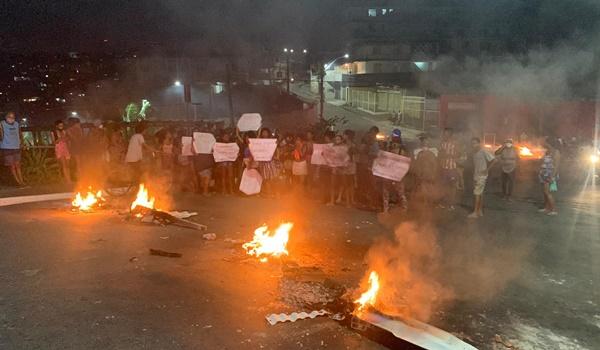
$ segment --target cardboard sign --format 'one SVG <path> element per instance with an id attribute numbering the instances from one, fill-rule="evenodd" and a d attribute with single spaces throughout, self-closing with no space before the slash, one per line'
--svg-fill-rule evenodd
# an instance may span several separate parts
<path id="1" fill-rule="evenodd" d="M 343 167 L 348 166 L 350 161 L 350 157 L 348 151 L 348 147 L 345 145 L 331 145 L 330 147 L 325 147 L 322 153 L 327 165 L 331 167 Z"/>
<path id="2" fill-rule="evenodd" d="M 411 159 L 407 157 L 384 151 L 379 151 L 377 158 L 373 161 L 372 171 L 373 175 L 398 182 L 402 180 L 409 170 Z"/>
<path id="3" fill-rule="evenodd" d="M 239 146 L 235 143 L 220 143 L 218 142 L 214 144 L 213 151 L 213 155 L 215 162 L 235 161 L 238 157 L 239 153 Z"/>
<path id="4" fill-rule="evenodd" d="M 208 154 L 212 153 L 213 146 L 216 142 L 215 136 L 209 133 L 193 132 L 193 141 L 194 149 L 197 154 Z"/>
<path id="5" fill-rule="evenodd" d="M 182 136 L 181 140 L 182 146 L 182 155 L 185 156 L 191 156 L 193 155 L 192 148 L 192 144 L 193 138 L 188 136 Z"/>
<path id="6" fill-rule="evenodd" d="M 249 138 L 249 148 L 252 155 L 255 161 L 271 161 L 274 153 L 277 147 L 277 139 L 273 138 L 263 139 Z"/>
<path id="7" fill-rule="evenodd" d="M 259 130 L 262 124 L 262 118 L 260 114 L 256 113 L 244 113 L 238 121 L 237 126 L 240 132 L 251 131 L 255 131 Z"/>
<path id="8" fill-rule="evenodd" d="M 318 165 L 327 165 L 327 163 L 324 157 L 323 156 L 323 151 L 327 148 L 331 147 L 332 146 L 331 142 L 330 144 L 313 144 L 313 152 L 311 156 L 311 164 Z"/>
<path id="9" fill-rule="evenodd" d="M 245 169 L 242 175 L 239 188 L 241 192 L 245 193 L 247 195 L 252 195 L 260 193 L 263 179 L 259 172 L 255 169 Z"/>

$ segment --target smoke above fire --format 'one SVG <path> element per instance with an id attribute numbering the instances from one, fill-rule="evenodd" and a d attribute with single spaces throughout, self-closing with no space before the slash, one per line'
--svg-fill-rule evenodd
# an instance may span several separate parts
<path id="1" fill-rule="evenodd" d="M 407 317 L 427 322 L 434 316 L 437 311 L 450 308 L 454 302 L 467 300 L 471 302 L 485 303 L 491 300 L 504 290 L 510 282 L 517 278 L 525 265 L 525 259 L 532 245 L 528 240 L 501 243 L 496 241 L 492 236 L 462 227 L 462 231 L 450 230 L 441 237 L 437 230 L 429 224 L 406 222 L 397 226 L 392 237 L 380 239 L 371 247 L 366 256 L 367 273 L 359 291 L 365 291 L 368 287 L 368 274 L 375 270 L 379 276 L 379 291 L 373 305 L 375 309 L 392 316 Z"/>
<path id="2" fill-rule="evenodd" d="M 489 94 L 527 99 L 586 98 L 591 98 L 595 97 L 597 73 L 597 64 L 596 51 L 599 46 L 597 40 L 574 38 L 550 48 L 535 48 L 519 54 L 504 54 L 497 56 L 483 56 L 458 58 L 454 56 L 443 56 L 436 60 L 436 69 L 422 79 L 421 84 L 426 89 L 440 93 L 465 93 L 476 92 L 480 94 Z"/>
<path id="3" fill-rule="evenodd" d="M 432 228 L 419 227 L 414 223 L 403 223 L 396 228 L 393 239 L 384 239 L 377 242 L 369 251 L 367 255 L 367 262 L 370 270 L 374 270 L 379 274 L 381 287 L 375 303 L 375 308 L 389 315 L 410 317 L 425 321 L 429 319 L 436 308 L 443 303 L 453 298 L 453 291 L 439 282 L 441 255 L 441 250 L 438 244 L 436 235 Z"/>

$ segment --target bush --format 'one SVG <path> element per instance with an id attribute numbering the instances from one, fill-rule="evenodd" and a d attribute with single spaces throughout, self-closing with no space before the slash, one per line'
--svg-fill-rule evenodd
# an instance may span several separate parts
<path id="1" fill-rule="evenodd" d="M 23 151 L 22 156 L 22 169 L 24 180 L 29 184 L 41 184 L 56 183 L 61 179 L 59 165 L 56 159 L 48 155 L 48 149 L 38 148 L 28 148 Z"/>

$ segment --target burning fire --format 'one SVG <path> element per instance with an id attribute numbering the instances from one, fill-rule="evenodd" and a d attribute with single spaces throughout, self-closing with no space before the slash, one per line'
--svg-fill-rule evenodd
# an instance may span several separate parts
<path id="1" fill-rule="evenodd" d="M 356 311 L 359 312 L 365 309 L 365 307 L 374 306 L 380 287 L 379 275 L 376 271 L 371 271 L 369 277 L 368 281 L 369 285 L 369 289 L 360 296 L 355 302 L 358 306 Z"/>
<path id="2" fill-rule="evenodd" d="M 253 241 L 243 244 L 243 247 L 249 255 L 259 257 L 261 262 L 266 262 L 268 255 L 276 257 L 279 257 L 283 255 L 289 255 L 286 246 L 289 239 L 289 233 L 293 226 L 293 223 L 283 223 L 276 229 L 274 234 L 271 234 L 266 225 L 261 226 L 254 231 Z"/>
<path id="3" fill-rule="evenodd" d="M 84 198 L 81 193 L 82 192 L 78 192 L 72 202 L 72 207 L 77 209 L 80 211 L 91 211 L 93 206 L 99 206 L 104 203 L 104 199 L 102 196 L 102 191 L 100 190 L 95 193 L 91 192 L 91 187 Z"/>
<path id="4" fill-rule="evenodd" d="M 132 210 L 137 206 L 146 207 L 144 208 L 154 209 L 154 206 L 155 198 L 149 196 L 148 191 L 145 187 L 144 184 L 140 184 L 138 192 L 136 198 L 132 203 L 131 206 L 131 210 Z"/>
<path id="5" fill-rule="evenodd" d="M 525 146 L 521 146 L 520 149 L 519 153 L 521 157 L 533 157 L 534 155 L 529 148 Z"/>

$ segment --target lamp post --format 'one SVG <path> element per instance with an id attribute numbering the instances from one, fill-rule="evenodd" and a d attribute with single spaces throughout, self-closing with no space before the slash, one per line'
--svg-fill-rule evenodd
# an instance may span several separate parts
<path id="1" fill-rule="evenodd" d="M 286 59 L 286 88 L 287 94 L 290 94 L 290 79 L 291 81 L 290 74 L 290 55 L 294 53 L 294 49 L 283 48 L 283 52 L 285 53 Z M 302 53 L 307 55 L 308 51 L 308 50 L 303 48 Z"/>
<path id="2" fill-rule="evenodd" d="M 317 72 L 319 80 L 318 79 L 319 86 L 318 84 L 319 92 L 319 119 L 323 121 L 323 113 L 325 101 L 324 84 L 324 78 L 326 74 L 326 71 L 330 69 L 333 64 L 339 59 L 343 58 L 347 59 L 351 56 L 347 53 L 342 56 L 338 57 L 334 59 L 328 63 L 321 65 L 319 64 L 318 68 L 318 72 Z"/>

